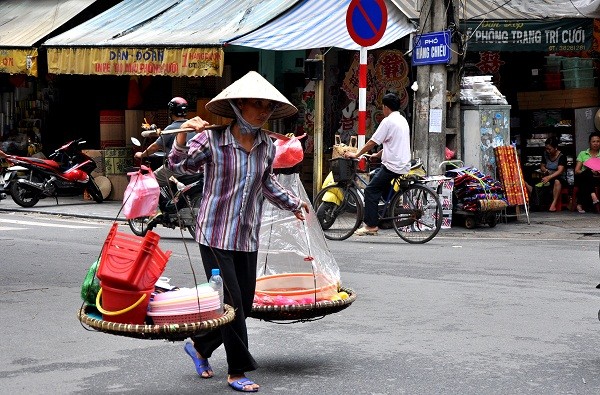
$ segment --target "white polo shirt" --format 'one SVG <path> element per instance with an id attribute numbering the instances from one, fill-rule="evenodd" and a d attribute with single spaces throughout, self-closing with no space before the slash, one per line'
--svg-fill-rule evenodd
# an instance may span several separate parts
<path id="1" fill-rule="evenodd" d="M 398 111 L 394 111 L 385 118 L 384 118 L 370 139 L 379 144 L 383 144 L 382 163 L 387 169 L 397 174 L 406 174 L 410 169 L 411 154 L 410 149 L 410 141 L 409 126 L 407 121 Z"/>

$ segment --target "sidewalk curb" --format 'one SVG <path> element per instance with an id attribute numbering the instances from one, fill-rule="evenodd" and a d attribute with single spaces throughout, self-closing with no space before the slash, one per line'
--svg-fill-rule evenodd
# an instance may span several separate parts
<path id="1" fill-rule="evenodd" d="M 583 214 L 568 212 L 558 213 L 536 212 L 529 215 L 529 223 L 526 222 L 525 217 L 507 222 L 499 222 L 495 228 L 489 228 L 486 224 L 472 229 L 463 228 L 459 223 L 453 224 L 453 228 L 440 230 L 439 236 L 445 238 L 474 238 L 487 239 L 491 238 L 528 239 L 534 238 L 545 239 L 592 239 L 600 238 L 600 216 L 593 214 Z M 14 212 L 49 215 L 120 222 L 125 224 L 127 220 L 120 212 L 123 202 L 111 200 L 100 203 L 82 200 L 81 197 L 73 198 L 59 198 L 58 204 L 49 200 L 30 208 L 26 208 L 19 206 L 9 197 L 0 201 L 0 212 Z M 393 228 L 386 236 L 391 237 L 397 237 Z"/>
<path id="2" fill-rule="evenodd" d="M 18 212 L 35 214 L 52 215 L 57 216 L 72 217 L 86 219 L 94 219 L 112 221 L 125 222 L 128 220 L 123 217 L 111 217 L 103 215 L 87 214 L 82 214 L 62 212 L 53 212 L 38 210 L 33 209 L 35 208 L 28 209 L 24 209 L 4 208 L 0 207 L 0 212 Z"/>

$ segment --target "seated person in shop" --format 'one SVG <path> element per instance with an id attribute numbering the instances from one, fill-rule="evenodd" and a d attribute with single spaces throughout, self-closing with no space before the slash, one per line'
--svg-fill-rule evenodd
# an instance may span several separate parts
<path id="1" fill-rule="evenodd" d="M 600 211 L 600 205 L 599 198 L 595 192 L 595 188 L 600 185 L 600 171 L 593 170 L 584 165 L 587 160 L 593 158 L 600 157 L 600 132 L 592 132 L 588 138 L 589 144 L 589 148 L 579 153 L 576 160 L 575 173 L 575 185 L 578 189 L 577 198 L 577 211 L 581 213 L 585 213 L 585 209 L 589 209 L 593 208 L 597 211 Z"/>
<path id="2" fill-rule="evenodd" d="M 551 188 L 552 194 L 552 201 L 549 208 L 551 212 L 557 211 L 557 208 L 560 203 L 561 193 L 562 188 L 569 185 L 566 178 L 566 172 L 567 162 L 566 157 L 558 148 L 558 139 L 555 137 L 551 137 L 545 140 L 545 148 L 542 162 L 540 168 L 540 173 L 542 177 L 536 188 Z M 531 197 L 533 190 L 532 185 L 526 184 L 526 187 Z"/>
<path id="3" fill-rule="evenodd" d="M 28 137 L 26 133 L 13 131 L 5 134 L 5 141 L 0 142 L 0 150 L 4 151 L 5 153 L 10 154 L 22 156 L 27 156 L 28 141 Z"/>

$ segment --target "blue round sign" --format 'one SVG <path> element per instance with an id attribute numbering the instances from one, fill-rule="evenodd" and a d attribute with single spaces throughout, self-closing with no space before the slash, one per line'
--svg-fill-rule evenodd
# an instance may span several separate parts
<path id="1" fill-rule="evenodd" d="M 352 0 L 349 5 L 346 16 L 346 25 L 350 36 L 359 46 L 368 47 L 374 45 L 381 39 L 387 26 L 387 9 L 384 0 Z"/>

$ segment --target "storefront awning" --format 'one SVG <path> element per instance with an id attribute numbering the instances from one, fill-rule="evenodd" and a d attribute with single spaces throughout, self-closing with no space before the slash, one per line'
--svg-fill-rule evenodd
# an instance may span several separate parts
<path id="1" fill-rule="evenodd" d="M 47 41 L 43 45 L 47 48 L 49 73 L 61 74 L 130 75 L 201 76 L 221 76 L 224 56 L 222 47 L 227 40 L 254 30 L 271 20 L 298 2 L 293 0 L 255 0 L 235 1 L 213 0 L 169 0 L 163 1 L 125 0 L 107 11 L 72 29 Z"/>
<path id="2" fill-rule="evenodd" d="M 294 50 L 327 47 L 336 47 L 351 50 L 357 50 L 361 47 L 353 41 L 348 32 L 346 25 L 346 14 L 350 4 L 350 0 L 303 0 L 276 19 L 262 27 L 252 32 L 228 42 L 228 44 L 273 50 Z M 373 49 L 387 45 L 415 31 L 415 27 L 410 23 L 405 15 L 389 0 L 385 0 L 388 15 L 387 26 L 384 34 L 378 43 L 368 48 Z"/>
<path id="3" fill-rule="evenodd" d="M 23 74 L 37 76 L 37 60 L 38 52 L 34 45 L 96 1 L 94 0 L 68 0 L 62 1 L 48 0 L 25 1 L 21 0 L 3 0 L 0 4 L 0 73 Z"/>
<path id="4" fill-rule="evenodd" d="M 458 7 L 461 20 L 477 19 L 482 20 L 507 20 L 518 19 L 523 20 L 557 18 L 600 18 L 600 0 L 475 0 L 458 0 L 453 3 Z M 390 0 L 406 15 L 411 19 L 419 19 L 421 9 L 428 0 Z"/>

